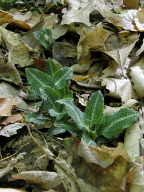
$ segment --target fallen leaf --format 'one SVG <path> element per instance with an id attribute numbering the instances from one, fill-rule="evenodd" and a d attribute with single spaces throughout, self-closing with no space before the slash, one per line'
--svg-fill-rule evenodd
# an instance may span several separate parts
<path id="1" fill-rule="evenodd" d="M 8 117 L 7 116 L 7 120 L 6 118 L 5 120 L 1 122 L 1 125 L 6 125 L 18 122 L 21 122 L 23 120 L 23 116 L 19 113 Z"/>
<path id="2" fill-rule="evenodd" d="M 134 86 L 134 88 L 138 97 L 141 98 L 143 98 L 144 96 L 144 83 L 143 85 L 144 77 L 144 68 L 143 66 L 144 60 L 143 58 L 139 60 L 131 67 L 130 68 L 130 76 Z"/>
<path id="3" fill-rule="evenodd" d="M 116 147 L 118 148 L 109 148 L 104 146 L 100 147 L 94 147 L 88 146 L 85 144 L 81 142 L 78 149 L 78 155 L 85 159 L 85 161 L 89 163 L 93 163 L 99 165 L 104 168 L 106 168 L 113 164 L 114 161 L 120 156 L 127 160 L 128 160 L 128 156 L 126 152 L 125 152 L 123 147 L 122 144 L 120 144 Z"/>
<path id="4" fill-rule="evenodd" d="M 15 97 L 16 106 L 23 109 L 27 109 L 28 106 L 27 105 L 22 99 L 19 95 L 19 91 L 15 89 L 15 88 L 8 84 L 4 82 L 0 83 L 0 99 L 6 98 L 4 99 L 14 99 Z"/>
<path id="5" fill-rule="evenodd" d="M 11 114 L 13 107 L 17 105 L 19 103 L 17 103 L 15 98 L 0 98 L 0 116 L 11 116 Z"/>
<path id="6" fill-rule="evenodd" d="M 10 137 L 16 134 L 17 134 L 17 130 L 21 129 L 26 125 L 22 123 L 12 123 L 14 124 L 10 124 L 0 129 L 0 135 L 6 137 Z"/>
<path id="7" fill-rule="evenodd" d="M 129 99 L 133 98 L 134 94 L 135 96 L 133 89 L 132 84 L 131 86 L 131 81 L 128 79 L 126 79 L 122 78 L 124 79 L 108 78 L 104 78 L 102 81 L 102 85 L 107 87 L 105 88 L 110 91 L 109 92 L 108 95 L 115 98 L 121 98 L 122 102 L 124 103 L 128 101 Z"/>
<path id="8" fill-rule="evenodd" d="M 62 24 L 69 24 L 75 22 L 83 23 L 89 26 L 91 25 L 90 21 L 89 20 L 89 16 L 92 11 L 97 9 L 99 11 L 104 11 L 105 7 L 106 9 L 105 2 L 102 0 L 96 0 L 98 1 L 92 0 L 87 0 L 83 1 L 79 0 L 69 0 L 69 8 L 68 10 L 64 9 L 63 11 L 64 15 L 63 16 L 61 25 Z"/>
<path id="9" fill-rule="evenodd" d="M 0 188 L 0 192 L 24 192 L 24 190 L 15 189 L 11 188 Z"/>
<path id="10" fill-rule="evenodd" d="M 131 9 L 138 9 L 139 7 L 140 1 L 138 0 L 123 0 L 123 2 L 126 7 L 126 8 Z"/>
<path id="11" fill-rule="evenodd" d="M 96 147 L 87 147 L 89 146 L 82 147 L 83 143 L 82 142 L 79 147 L 76 143 L 73 145 L 67 145 L 68 154 L 61 151 L 58 158 L 55 161 L 55 168 L 58 174 L 61 178 L 66 191 L 75 192 L 89 192 L 87 191 L 96 192 L 100 192 L 98 191 L 105 192 L 109 191 L 112 192 L 121 192 L 125 190 L 124 179 L 125 181 L 128 168 L 128 160 L 126 154 L 120 146 L 120 144 L 118 148 L 109 148 L 109 149 L 104 147 L 100 148 Z M 71 152 L 69 151 L 69 147 L 71 147 Z"/>
<path id="12" fill-rule="evenodd" d="M 129 192 L 142 192 L 144 189 L 144 175 L 143 164 L 143 160 L 142 158 L 138 158 L 140 159 L 136 162 L 135 163 L 133 168 L 131 168 L 128 174 L 128 186 L 129 186 L 128 188 Z"/>
<path id="13" fill-rule="evenodd" d="M 48 189 L 54 188 L 59 185 L 61 184 L 61 182 L 60 178 L 56 172 L 40 171 L 25 171 L 21 172 L 17 174 L 12 176 L 12 178 L 17 179 L 21 179 L 31 183 L 40 184 L 43 188 Z"/>
<path id="14" fill-rule="evenodd" d="M 124 147 L 132 161 L 133 161 L 138 157 L 140 156 L 140 146 L 141 132 L 140 128 L 139 123 L 135 123 L 132 127 L 128 128 L 126 131 L 124 142 Z"/>

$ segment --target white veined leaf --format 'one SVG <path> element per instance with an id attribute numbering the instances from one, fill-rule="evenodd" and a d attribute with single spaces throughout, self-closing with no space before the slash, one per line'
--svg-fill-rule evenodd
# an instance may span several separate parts
<path id="1" fill-rule="evenodd" d="M 29 83 L 35 91 L 39 92 L 40 87 L 41 88 L 44 88 L 48 86 L 49 86 L 53 87 L 53 83 L 50 76 L 46 73 L 34 68 L 28 68 L 27 67 L 26 72 L 27 79 Z"/>
<path id="2" fill-rule="evenodd" d="M 80 111 L 78 107 L 77 108 L 75 104 L 74 104 L 72 99 L 70 98 L 66 98 L 68 99 L 61 99 L 56 102 L 59 102 L 57 103 L 64 104 L 66 110 L 68 114 L 76 124 L 80 130 L 81 129 L 86 128 L 86 125 L 84 119 L 84 113 L 81 111 Z"/>
<path id="3" fill-rule="evenodd" d="M 57 89 L 61 89 L 65 87 L 68 82 L 68 80 L 70 80 L 72 78 L 73 74 L 72 70 L 70 70 L 72 69 L 68 67 L 64 67 L 62 68 L 55 73 L 54 78 L 55 85 Z"/>
<path id="4" fill-rule="evenodd" d="M 139 116 L 138 112 L 135 111 L 130 109 L 124 108 L 122 109 L 121 109 L 117 112 L 113 114 L 110 116 L 106 116 L 105 118 L 105 122 L 102 126 L 102 135 L 107 138 L 110 139 L 112 139 L 118 137 L 125 129 L 130 127 L 131 126 L 137 121 Z"/>
<path id="5" fill-rule="evenodd" d="M 47 73 L 51 76 L 53 77 L 56 71 L 57 72 L 61 67 L 61 66 L 56 60 L 49 58 L 47 62 L 47 67 L 46 65 L 47 69 Z"/>
<path id="6" fill-rule="evenodd" d="M 100 91 L 96 91 L 98 92 L 93 93 L 86 107 L 85 116 L 87 124 L 88 122 L 89 127 L 93 127 L 91 126 L 96 125 L 102 120 L 103 116 L 104 104 L 104 99 L 102 93 Z"/>

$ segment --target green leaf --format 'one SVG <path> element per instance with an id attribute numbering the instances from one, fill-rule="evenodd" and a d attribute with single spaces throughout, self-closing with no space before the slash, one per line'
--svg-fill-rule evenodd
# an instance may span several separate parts
<path id="1" fill-rule="evenodd" d="M 61 66 L 56 60 L 49 58 L 47 62 L 47 72 L 52 78 L 56 72 L 61 68 Z"/>
<path id="2" fill-rule="evenodd" d="M 46 49 L 48 49 L 50 46 L 54 41 L 52 35 L 52 33 L 50 29 L 42 29 L 42 30 L 34 32 L 34 36 L 41 45 Z"/>
<path id="3" fill-rule="evenodd" d="M 50 128 L 48 131 L 48 136 L 52 136 L 64 133 L 67 131 L 63 128 L 59 128 L 57 127 L 55 128 Z"/>
<path id="4" fill-rule="evenodd" d="M 76 136 L 80 135 L 80 132 L 77 126 L 74 124 L 62 121 L 56 121 L 54 124 L 55 127 L 60 129 L 64 129 L 64 130 L 69 132 L 71 135 Z"/>
<path id="5" fill-rule="evenodd" d="M 65 116 L 67 115 L 65 111 L 64 111 L 62 108 L 60 112 L 53 110 L 55 109 L 51 109 L 50 108 L 49 113 L 51 117 L 55 117 L 57 119 L 55 120 L 60 120 L 61 119 Z"/>
<path id="6" fill-rule="evenodd" d="M 84 113 L 80 111 L 78 107 L 75 107 L 77 106 L 73 103 L 73 99 L 69 98 L 65 99 L 61 99 L 57 101 L 58 103 L 66 105 L 65 106 L 65 108 L 68 114 L 76 124 L 79 129 L 87 128 L 86 127 L 86 125 L 84 121 Z"/>
<path id="7" fill-rule="evenodd" d="M 102 93 L 99 91 L 96 92 L 92 94 L 88 103 L 86 107 L 85 114 L 86 122 L 90 128 L 94 125 L 96 125 L 100 123 L 103 118 L 104 103 L 104 99 Z"/>
<path id="8" fill-rule="evenodd" d="M 32 87 L 33 88 L 38 91 L 39 91 L 40 88 L 44 88 L 48 86 L 49 86 L 53 87 L 54 83 L 53 85 L 53 81 L 52 81 L 50 76 L 46 73 L 34 68 L 27 68 L 26 71 L 26 75 L 28 82 Z"/>
<path id="9" fill-rule="evenodd" d="M 34 98 L 41 97 L 42 95 L 41 96 L 42 89 L 44 89 L 49 86 L 49 87 L 53 87 L 54 86 L 53 81 L 52 81 L 50 76 L 46 73 L 34 68 L 27 68 L 26 71 L 26 75 L 28 82 L 31 86 L 31 90 L 30 88 L 29 91 L 31 97 L 34 96 Z"/>
<path id="10" fill-rule="evenodd" d="M 55 88 L 52 88 L 48 86 L 44 89 L 41 89 L 40 87 L 40 91 L 41 95 L 40 96 L 43 101 L 44 101 L 45 107 L 45 109 L 46 107 L 48 111 L 52 109 L 56 111 L 60 111 L 62 110 L 62 106 L 58 103 L 56 101 L 60 98 L 60 94 L 59 93 Z"/>
<path id="11" fill-rule="evenodd" d="M 63 89 L 67 84 L 69 79 L 70 80 L 72 78 L 73 74 L 72 70 L 68 67 L 64 67 L 62 68 L 55 73 L 54 77 L 55 85 L 57 89 Z"/>
<path id="12" fill-rule="evenodd" d="M 47 117 L 40 113 L 36 112 L 30 112 L 25 115 L 25 120 L 28 122 L 36 124 L 39 126 L 44 126 L 42 125 L 46 124 L 47 120 L 48 122 L 48 117 Z"/>
<path id="13" fill-rule="evenodd" d="M 123 131 L 131 126 L 137 121 L 139 116 L 138 112 L 135 111 L 130 109 L 124 108 L 126 109 L 121 109 L 121 110 L 115 113 L 110 116 L 106 116 L 105 119 L 102 130 L 101 132 L 103 136 L 109 139 L 117 138 Z"/>
<path id="14" fill-rule="evenodd" d="M 82 141 L 88 145 L 96 146 L 96 144 L 94 140 L 92 139 L 88 133 L 84 132 L 82 136 Z"/>

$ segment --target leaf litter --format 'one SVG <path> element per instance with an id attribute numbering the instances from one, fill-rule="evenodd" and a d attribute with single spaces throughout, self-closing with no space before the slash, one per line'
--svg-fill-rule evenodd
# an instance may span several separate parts
<path id="1" fill-rule="evenodd" d="M 144 154 L 143 135 L 144 124 L 143 115 L 143 85 L 144 73 L 143 64 L 144 40 L 143 36 L 144 28 L 144 6 L 142 1 L 137 1 L 87 0 L 60 0 L 38 1 L 32 0 L 28 2 L 24 0 L 20 1 L 16 0 L 11 1 L 0 0 L 0 99 L 0 191 L 67 192 L 139 192 L 144 190 L 143 174 L 144 176 L 143 159 Z"/>

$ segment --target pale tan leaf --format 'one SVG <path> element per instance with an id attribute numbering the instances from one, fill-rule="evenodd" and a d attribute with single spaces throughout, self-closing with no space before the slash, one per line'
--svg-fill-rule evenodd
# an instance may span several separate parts
<path id="1" fill-rule="evenodd" d="M 68 10 L 64 9 L 63 12 L 64 14 L 62 20 L 62 24 L 69 24 L 75 22 L 83 23 L 87 25 L 91 25 L 91 23 L 89 21 L 89 16 L 92 11 L 97 9 L 99 11 L 103 12 L 106 7 L 105 4 L 106 3 L 102 0 L 96 0 L 98 1 L 92 0 L 87 0 L 83 1 L 79 0 L 70 0 L 68 1 L 69 5 L 69 9 Z"/>
<path id="2" fill-rule="evenodd" d="M 14 124 L 10 124 L 0 129 L 0 135 L 6 137 L 10 137 L 16 134 L 17 134 L 17 130 L 18 130 L 24 127 L 26 125 L 22 123 L 12 123 Z"/>
<path id="3" fill-rule="evenodd" d="M 129 79 L 123 79 L 109 78 L 105 78 L 104 80 L 103 78 L 102 85 L 107 87 L 105 88 L 109 90 L 109 91 L 108 95 L 115 98 L 121 98 L 122 102 L 125 103 L 135 95 L 130 81 Z"/>
<path id="4" fill-rule="evenodd" d="M 94 147 L 88 146 L 85 144 L 81 142 L 80 146 L 79 144 L 78 155 L 82 157 L 89 163 L 93 163 L 99 165 L 104 168 L 109 167 L 114 162 L 117 157 L 121 156 L 126 159 L 128 160 L 128 156 L 124 149 L 123 145 L 121 144 L 118 145 L 117 148 L 109 148 L 104 146 L 100 147 Z"/>
<path id="5" fill-rule="evenodd" d="M 61 181 L 60 178 L 56 172 L 40 171 L 24 171 L 19 173 L 16 175 L 11 176 L 15 179 L 21 179 L 31 183 L 39 184 L 43 186 L 44 188 L 49 189 L 53 188 L 59 185 L 60 185 Z"/>
<path id="6" fill-rule="evenodd" d="M 15 89 L 15 88 L 8 84 L 4 82 L 0 83 L 0 98 L 3 99 L 3 98 L 7 99 L 11 99 L 15 98 L 16 102 L 16 106 L 22 108 L 22 109 L 26 109 L 28 107 L 26 103 L 25 103 L 19 95 L 19 91 Z"/>
<path id="7" fill-rule="evenodd" d="M 6 118 L 5 120 L 1 122 L 1 125 L 7 125 L 12 123 L 21 122 L 23 120 L 23 116 L 19 113 L 8 117 L 7 116 L 7 120 Z"/>
<path id="8" fill-rule="evenodd" d="M 16 102 L 16 98 L 0 98 L 0 116 L 11 116 L 11 114 L 13 107 L 17 105 L 19 103 Z"/>
<path id="9" fill-rule="evenodd" d="M 26 192 L 23 190 L 16 189 L 10 188 L 0 188 L 0 192 Z"/>
<path id="10" fill-rule="evenodd" d="M 135 124 L 131 127 L 126 130 L 126 132 L 124 142 L 124 146 L 128 154 L 131 159 L 131 160 L 135 160 L 136 158 L 140 156 L 140 147 L 141 131 L 139 125 L 139 123 L 137 123 Z"/>
<path id="11" fill-rule="evenodd" d="M 134 88 L 136 92 L 138 97 L 140 98 L 144 97 L 144 83 L 143 85 L 144 79 L 144 68 L 143 63 L 144 65 L 144 60 L 143 58 L 141 59 L 134 64 L 136 65 L 133 65 L 130 69 L 130 73 L 131 79 L 134 85 Z"/>

